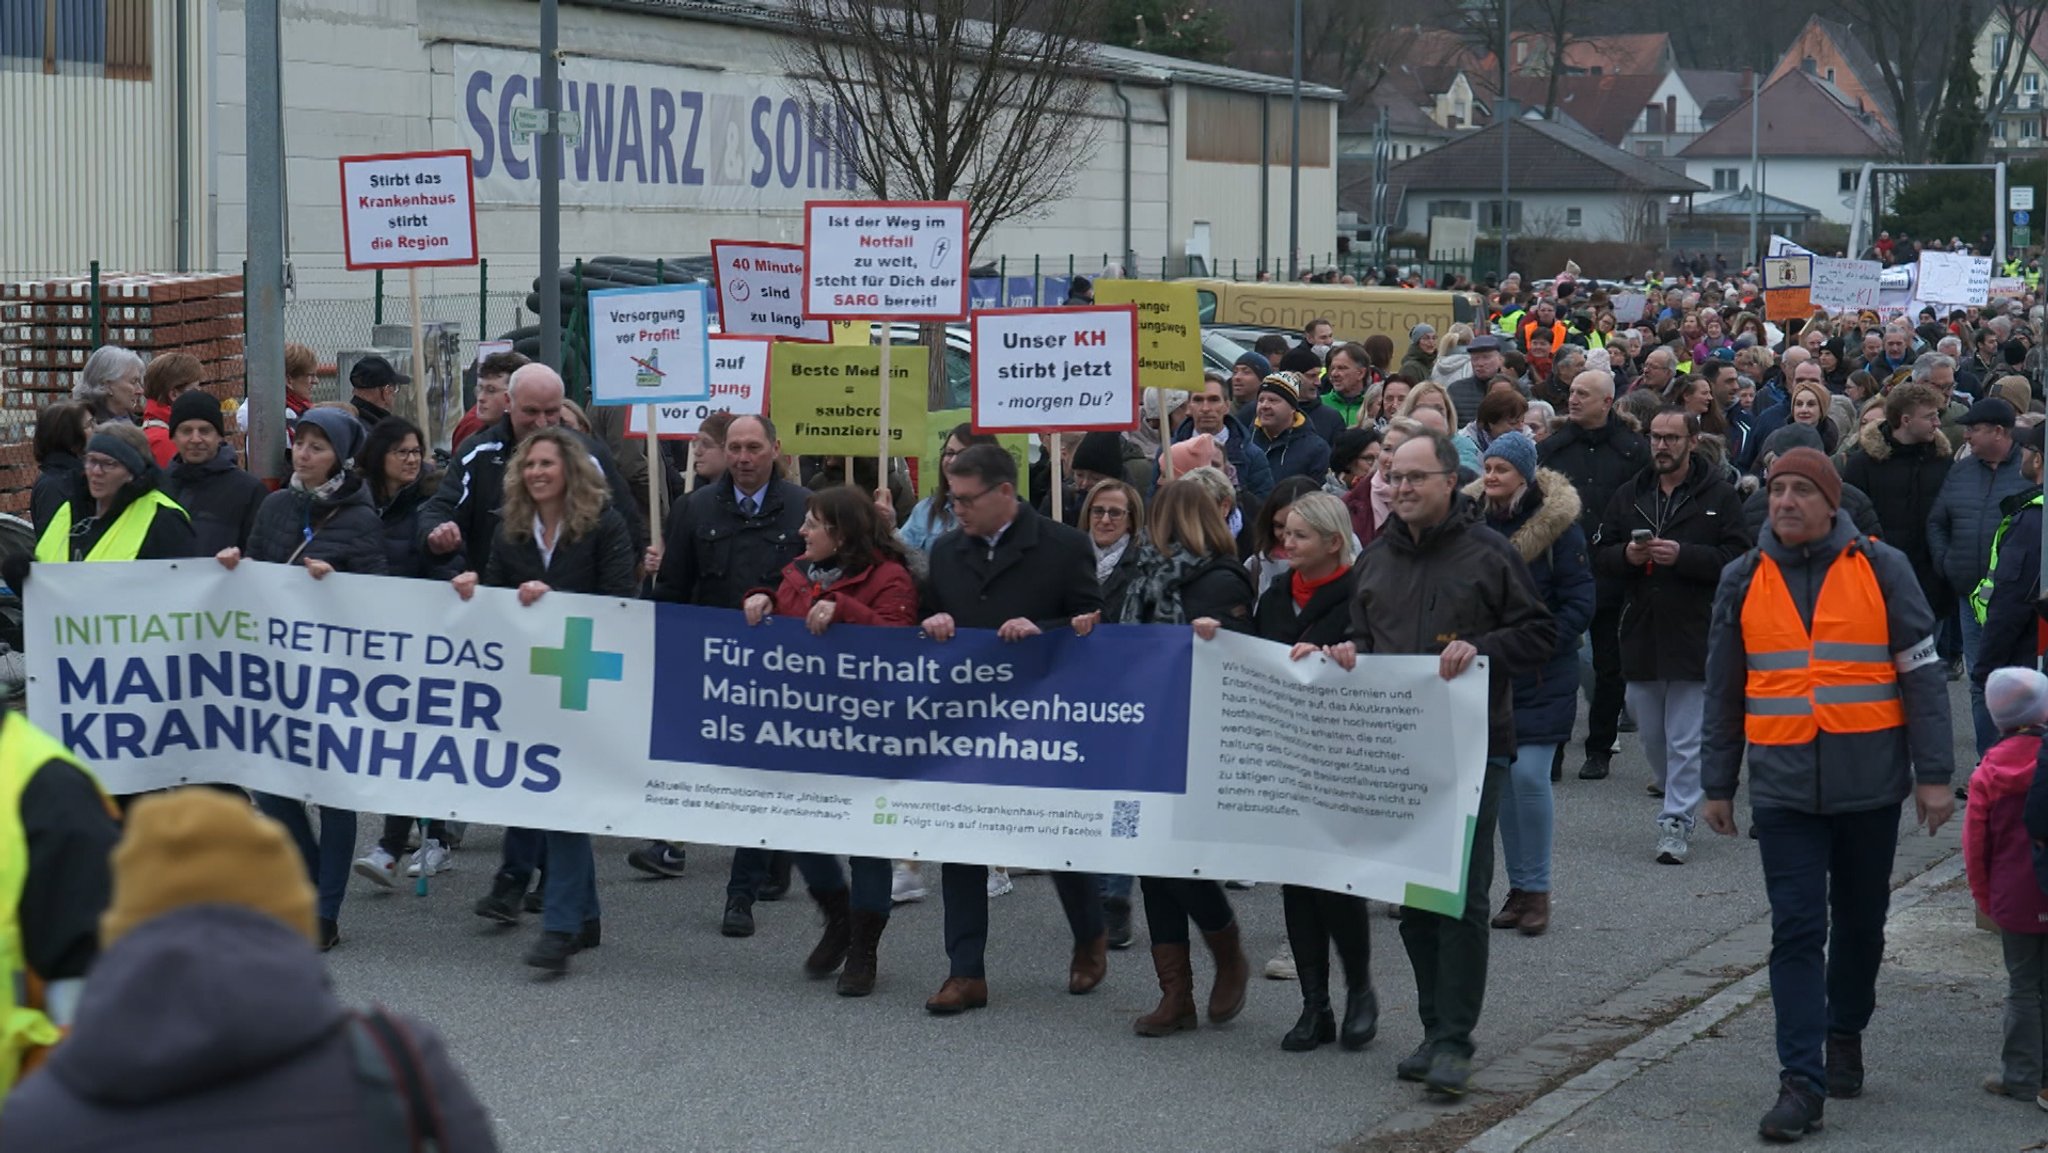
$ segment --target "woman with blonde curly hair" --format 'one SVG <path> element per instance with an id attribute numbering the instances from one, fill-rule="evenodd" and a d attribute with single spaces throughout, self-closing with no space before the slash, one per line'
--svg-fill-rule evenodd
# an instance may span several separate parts
<path id="1" fill-rule="evenodd" d="M 610 506 L 608 485 L 585 444 L 569 431 L 549 426 L 530 433 L 513 454 L 506 468 L 501 519 L 484 574 L 465 572 L 451 582 L 460 596 L 468 601 L 478 584 L 516 589 L 520 606 L 530 607 L 552 590 L 627 598 L 635 596 L 641 575 L 631 532 L 619 511 Z M 547 831 L 545 853 L 543 935 L 525 958 L 528 965 L 555 973 L 566 972 L 570 955 L 600 943 L 601 933 L 590 835 Z M 503 867 L 494 878 L 492 892 L 476 904 L 477 914 L 503 924 L 514 924 L 531 877 Z"/>

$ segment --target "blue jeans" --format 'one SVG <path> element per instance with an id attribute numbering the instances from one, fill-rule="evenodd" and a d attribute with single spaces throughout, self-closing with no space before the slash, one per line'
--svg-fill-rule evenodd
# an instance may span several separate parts
<path id="1" fill-rule="evenodd" d="M 980 865 L 947 863 L 942 866 L 943 931 L 950 976 L 980 979 L 985 977 L 985 951 L 988 933 L 987 867 Z M 1055 871 L 1048 873 L 1067 918 L 1077 946 L 1091 942 L 1105 934 L 1099 883 L 1094 874 Z"/>
<path id="2" fill-rule="evenodd" d="M 351 871 L 357 832 L 357 815 L 354 811 L 320 806 L 320 830 L 316 838 L 304 804 L 297 800 L 259 792 L 254 794 L 258 809 L 284 826 L 300 850 L 318 894 L 318 917 L 325 920 L 337 921 Z"/>
<path id="3" fill-rule="evenodd" d="M 1554 791 L 1548 775 L 1557 747 L 1557 743 L 1518 745 L 1510 771 L 1498 821 L 1506 873 L 1512 889 L 1530 893 L 1550 892 L 1554 815 Z"/>
<path id="4" fill-rule="evenodd" d="M 1976 754 L 1979 760 L 1999 738 L 1999 731 L 1991 719 L 1985 701 L 1984 682 L 1976 674 L 1978 663 L 1978 652 L 1983 630 L 1966 598 L 1961 598 L 1959 613 L 1963 654 L 1970 683 L 1970 698 Z"/>
<path id="5" fill-rule="evenodd" d="M 595 885 L 595 867 L 591 837 L 587 834 L 549 831 L 543 834 L 546 846 L 547 864 L 544 875 L 544 893 L 543 930 L 577 934 L 585 922 L 599 919 L 600 911 Z"/>
<path id="6" fill-rule="evenodd" d="M 519 880 L 522 890 L 530 885 L 534 873 L 544 868 L 548 834 L 540 830 L 518 827 L 505 827 L 502 841 L 500 875 Z"/>
<path id="7" fill-rule="evenodd" d="M 1115 875 L 1105 874 L 1100 876 L 1100 892 L 1104 900 L 1120 899 L 1128 903 L 1132 895 L 1135 878 L 1131 875 Z"/>
<path id="8" fill-rule="evenodd" d="M 1816 1092 L 1825 1093 L 1824 1047 L 1827 1034 L 1861 1035 L 1874 1012 L 1876 980 L 1882 957 L 1892 869 L 1902 808 L 1897 804 L 1860 812 L 1818 815 L 1782 808 L 1758 807 L 1752 813 L 1772 916 L 1772 943 L 1769 966 L 1781 1075 L 1803 1078 Z"/>
<path id="9" fill-rule="evenodd" d="M 892 868 L 887 859 L 854 856 L 849 859 L 851 875 L 850 907 L 855 910 L 878 913 L 885 918 L 891 913 Z M 824 894 L 847 890 L 849 886 L 836 856 L 816 853 L 795 853 L 792 862 L 813 894 Z"/>

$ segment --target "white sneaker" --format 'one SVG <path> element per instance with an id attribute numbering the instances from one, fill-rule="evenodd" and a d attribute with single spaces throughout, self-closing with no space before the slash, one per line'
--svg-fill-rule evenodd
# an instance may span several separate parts
<path id="1" fill-rule="evenodd" d="M 450 853 L 439 840 L 430 838 L 424 841 L 422 847 L 411 855 L 406 871 L 407 877 L 434 876 L 441 872 L 453 870 L 454 864 Z"/>
<path id="2" fill-rule="evenodd" d="M 899 864 L 892 868 L 892 889 L 891 896 L 892 904 L 914 903 L 925 899 L 927 891 L 920 872 Z"/>
<path id="3" fill-rule="evenodd" d="M 1006 870 L 998 868 L 990 868 L 987 883 L 987 896 L 994 897 L 1005 895 L 1014 891 L 1015 886 Z"/>
<path id="4" fill-rule="evenodd" d="M 376 846 L 364 857 L 354 861 L 353 870 L 356 874 L 384 887 L 393 888 L 396 884 L 396 859 L 381 846 Z"/>
<path id="5" fill-rule="evenodd" d="M 1680 865 L 1685 863 L 1689 849 L 1687 830 L 1682 821 L 1674 817 L 1659 819 L 1660 834 L 1657 845 L 1657 864 Z"/>
<path id="6" fill-rule="evenodd" d="M 1264 966 L 1263 973 L 1266 978 L 1275 980 L 1290 981 L 1298 979 L 1297 968 L 1291 948 L 1291 942 L 1283 942 L 1280 952 L 1268 961 Z"/>

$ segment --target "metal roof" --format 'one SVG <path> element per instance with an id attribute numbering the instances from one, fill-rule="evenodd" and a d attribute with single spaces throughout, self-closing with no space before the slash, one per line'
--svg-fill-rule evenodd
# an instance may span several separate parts
<path id="1" fill-rule="evenodd" d="M 1510 161 L 1511 191 L 1610 191 L 1680 193 L 1707 191 L 1707 186 L 1653 162 L 1611 146 L 1583 129 L 1536 119 L 1521 118 L 1511 122 Z M 1392 167 L 1388 179 L 1409 189 L 1446 190 L 1498 190 L 1500 182 L 1500 125 L 1493 125 Z"/>

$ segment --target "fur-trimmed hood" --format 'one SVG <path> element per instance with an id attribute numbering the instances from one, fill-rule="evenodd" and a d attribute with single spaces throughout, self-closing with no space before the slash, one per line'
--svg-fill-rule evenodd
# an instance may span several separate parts
<path id="1" fill-rule="evenodd" d="M 1891 458 L 1894 446 L 1888 435 L 1890 425 L 1885 420 L 1862 426 L 1858 434 L 1858 445 L 1871 460 L 1881 462 Z M 1937 429 L 1932 442 L 1936 455 L 1947 459 L 1953 455 L 1953 448 L 1944 431 Z"/>
<path id="2" fill-rule="evenodd" d="M 1554 470 L 1539 467 L 1534 484 L 1541 501 L 1523 523 L 1513 531 L 1509 540 L 1525 563 L 1533 561 L 1548 551 L 1568 527 L 1576 523 L 1582 511 L 1582 501 L 1568 478 Z M 1464 493 L 1483 506 L 1485 501 L 1482 479 L 1465 486 Z"/>

